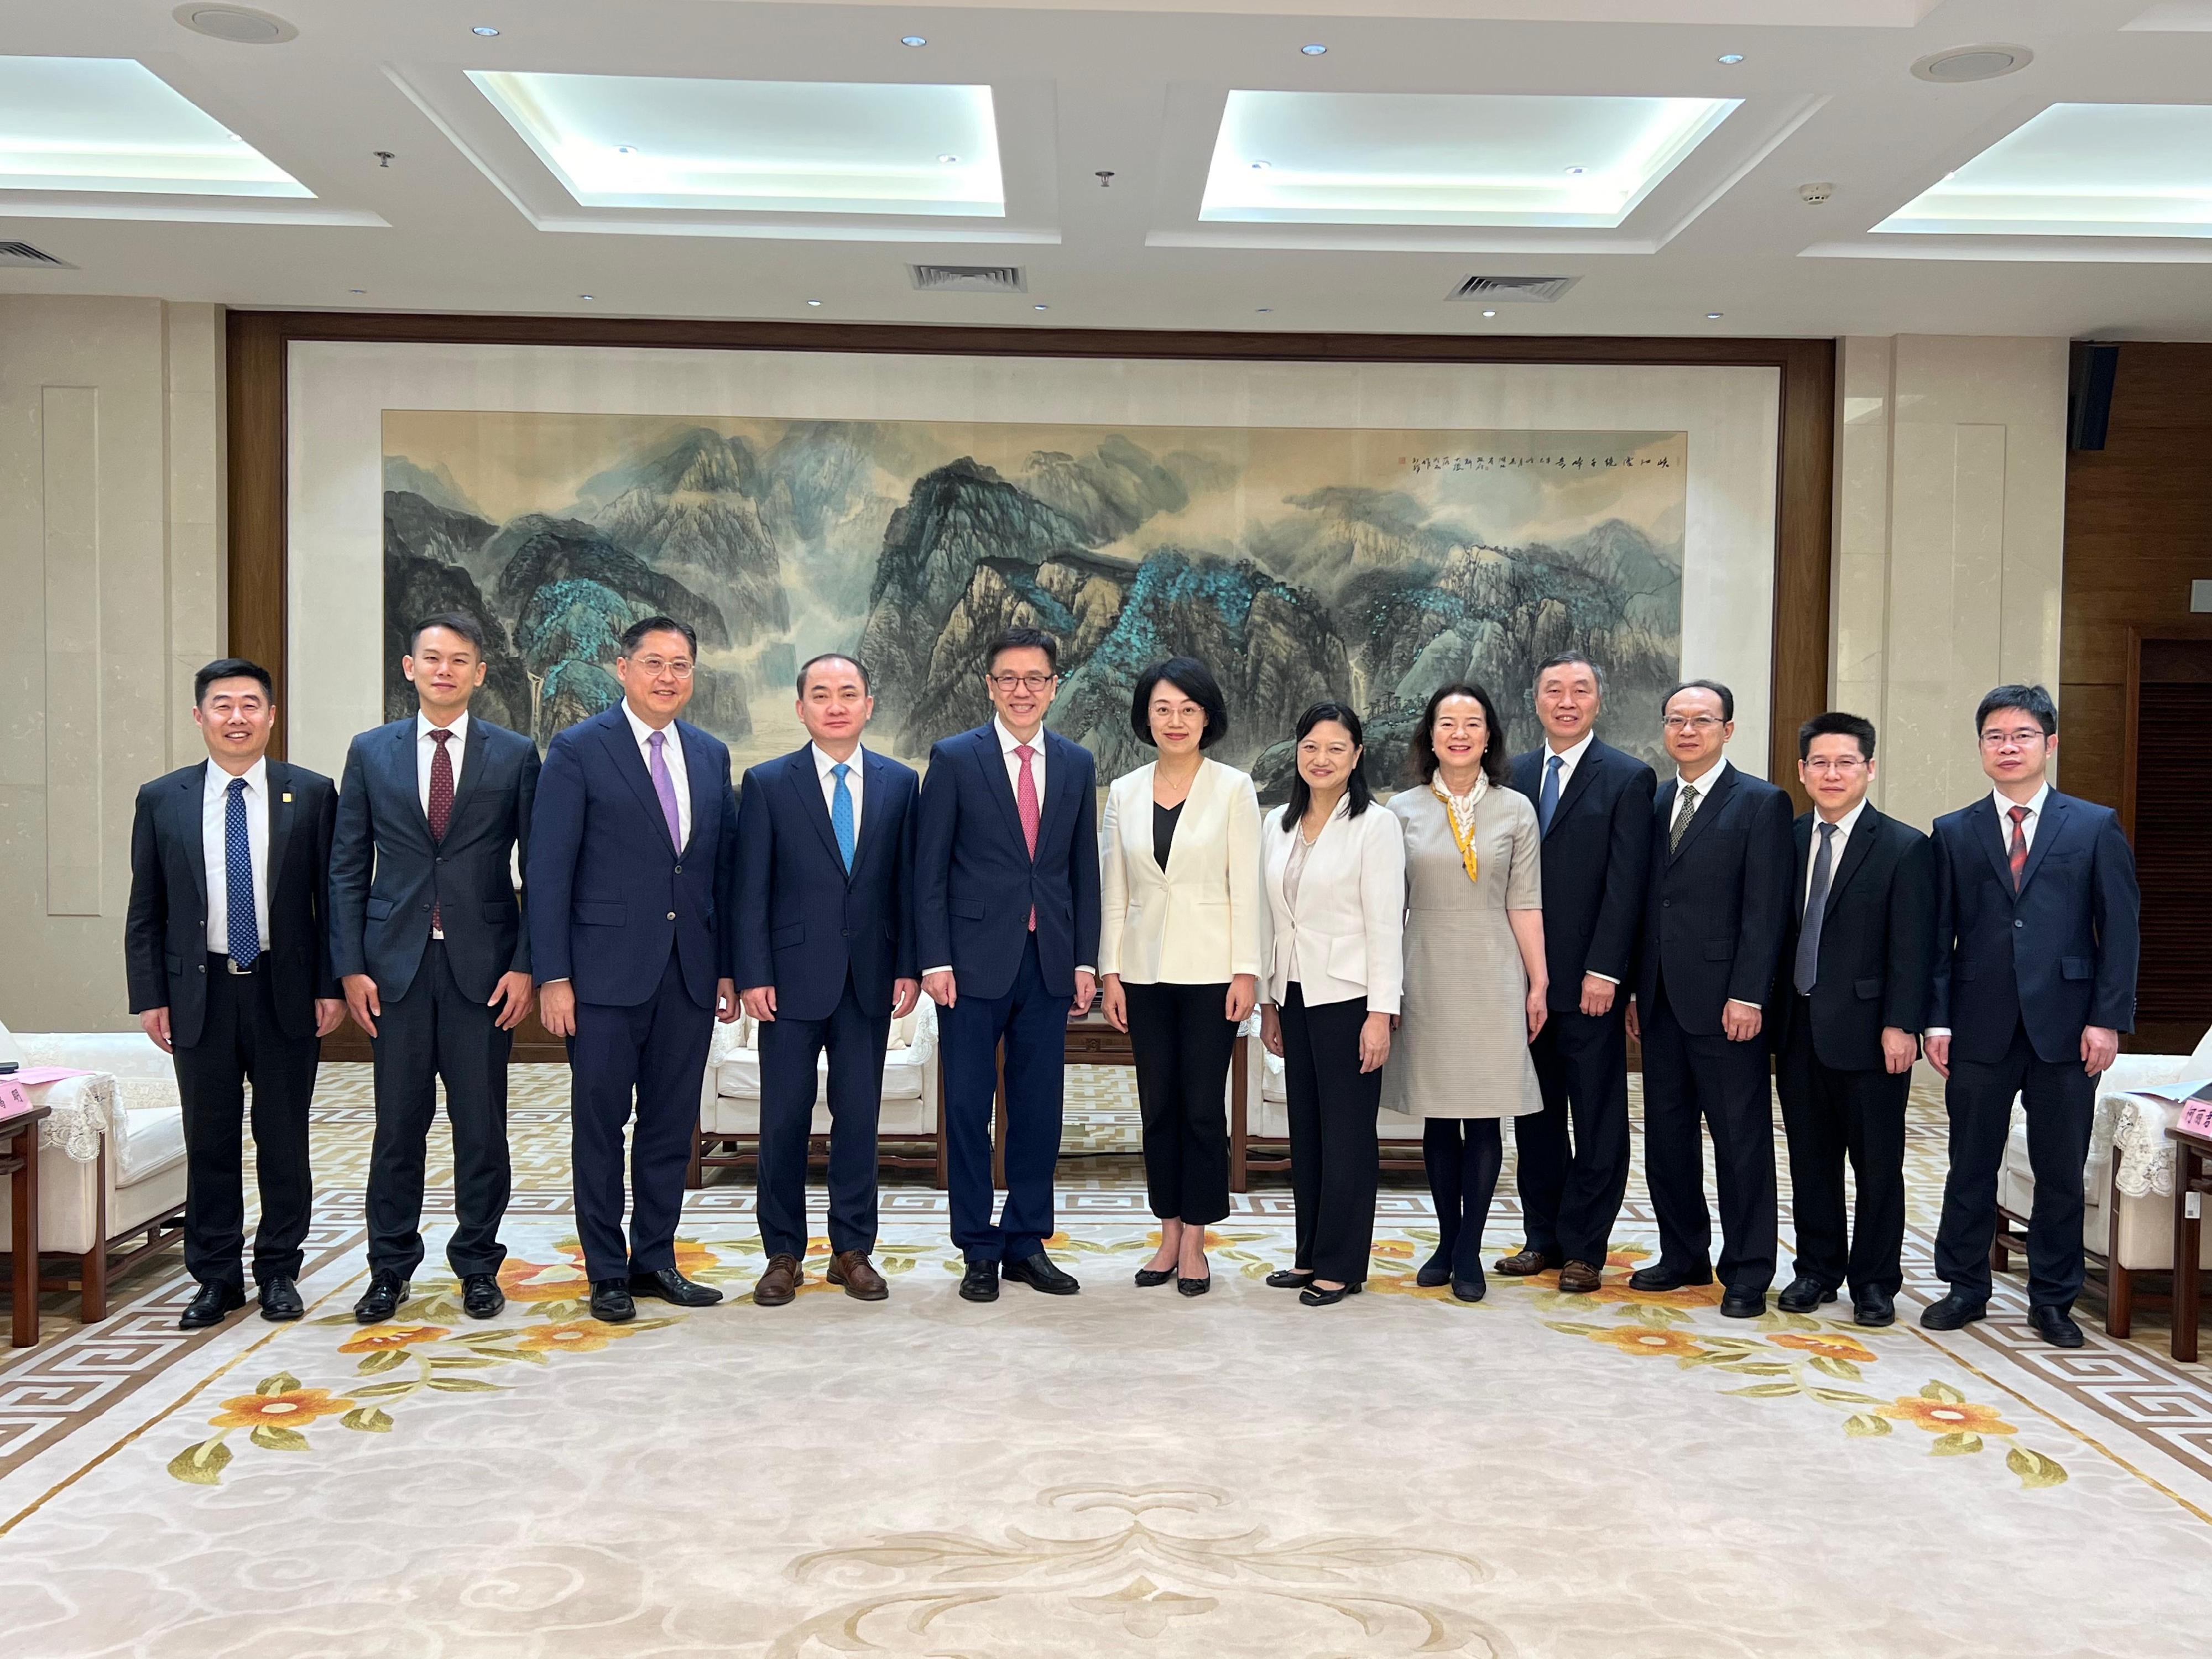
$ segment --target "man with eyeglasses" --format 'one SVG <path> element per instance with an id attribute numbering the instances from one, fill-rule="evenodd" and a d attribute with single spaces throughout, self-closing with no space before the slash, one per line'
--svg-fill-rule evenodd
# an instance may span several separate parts
<path id="1" fill-rule="evenodd" d="M 2047 1344 L 2078 1348 L 2085 1339 L 2069 1311 L 2083 1280 L 2084 1173 L 2099 1075 L 2110 1066 L 2135 1018 L 2140 898 L 2131 850 L 2114 811 L 2051 789 L 2046 775 L 2058 745 L 2055 703 L 2042 685 L 2009 684 L 1990 691 L 1975 714 L 1981 763 L 1993 793 L 1934 823 L 1937 951 L 1926 1047 L 1929 1061 L 1946 1079 L 1951 1158 L 1936 1249 L 1936 1269 L 1951 1290 L 1922 1315 L 1924 1328 L 1950 1331 L 1986 1316 L 1998 1175 L 2015 1096 L 2024 1101 L 2034 1194 L 2027 1240 L 2030 1327 Z"/>
<path id="2" fill-rule="evenodd" d="M 1733 732 L 1733 692 L 1722 683 L 1698 679 L 1675 685 L 1662 702 L 1664 742 L 1678 771 L 1656 794 L 1637 989 L 1627 1016 L 1629 1031 L 1643 1042 L 1646 1172 L 1662 1243 L 1660 1260 L 1631 1276 L 1634 1289 L 1657 1291 L 1711 1283 L 1711 1220 L 1704 1194 L 1700 1119 L 1710 1127 L 1715 1153 L 1723 1245 L 1717 1263 L 1725 1317 L 1752 1318 L 1763 1314 L 1776 1263 L 1777 1191 L 1765 1007 L 1787 921 L 1791 866 L 1790 799 L 1784 791 L 1734 768 L 1723 752 Z"/>
<path id="3" fill-rule="evenodd" d="M 558 733 L 548 747 L 535 799 L 525 881 L 541 1019 L 550 1034 L 567 1039 L 572 1072 L 572 1139 L 575 1206 L 593 1317 L 610 1323 L 632 1320 L 638 1295 L 696 1308 L 721 1301 L 720 1291 L 689 1280 L 677 1270 L 674 1246 L 714 1021 L 738 1018 L 732 944 L 737 828 L 729 751 L 717 738 L 678 718 L 694 694 L 696 635 L 688 623 L 656 615 L 624 631 L 615 667 L 623 702 Z M 635 1100 L 630 1151 L 631 1218 L 624 1242 L 623 1137 Z"/>
<path id="4" fill-rule="evenodd" d="M 1042 1245 L 1054 1230 L 1053 1178 L 1061 1134 L 1066 1017 L 1086 1012 L 1093 998 L 1101 912 L 1094 762 L 1086 749 L 1043 729 L 1057 684 L 1057 640 L 1036 628 L 1014 627 L 997 636 L 986 653 L 984 679 L 996 714 L 991 724 L 933 744 L 920 799 L 916 835 L 915 927 L 925 991 L 940 1010 L 952 1240 L 967 1261 L 959 1294 L 971 1302 L 995 1301 L 1003 1275 L 1050 1295 L 1074 1295 L 1079 1284 L 1051 1261 Z M 1003 1041 L 1006 1105 L 1006 1200 L 994 1221 L 991 1121 Z"/>
<path id="5" fill-rule="evenodd" d="M 1778 1300 L 1784 1313 L 1813 1314 L 1848 1280 L 1856 1323 L 1875 1328 L 1893 1323 L 1906 1211 L 1903 1170 L 1906 1103 L 1930 992 L 1934 939 L 1934 875 L 1927 836 L 1878 811 L 1867 799 L 1875 775 L 1875 726 L 1861 716 L 1829 711 L 1801 726 L 1799 776 L 1814 806 L 1796 819 L 1793 896 L 1771 1005 L 1777 1015 L 1777 1079 L 1788 1144 L 1796 1248 L 1794 1279 Z M 1856 1184 L 1856 1224 L 1846 1229 L 1844 1168 L 1847 1157 Z"/>

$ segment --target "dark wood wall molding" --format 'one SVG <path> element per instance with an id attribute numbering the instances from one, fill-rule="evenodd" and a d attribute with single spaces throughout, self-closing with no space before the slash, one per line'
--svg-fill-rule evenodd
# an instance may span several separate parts
<path id="1" fill-rule="evenodd" d="M 1549 363 L 1771 367 L 1779 371 L 1780 386 L 1770 775 L 1795 789 L 1795 727 L 1827 704 L 1835 346 L 1827 339 L 1526 338 L 1473 339 L 1459 336 L 1266 333 L 965 327 L 454 314 L 234 311 L 228 317 L 230 647 L 270 667 L 282 710 L 285 688 L 286 394 L 289 347 L 294 341 L 341 341 L 1307 362 Z"/>

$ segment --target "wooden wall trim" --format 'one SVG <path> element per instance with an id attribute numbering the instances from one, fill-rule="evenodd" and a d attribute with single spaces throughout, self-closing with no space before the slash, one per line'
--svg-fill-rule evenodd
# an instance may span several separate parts
<path id="1" fill-rule="evenodd" d="M 1826 704 L 1828 674 L 1835 356 L 1832 340 L 1572 337 L 1481 339 L 1455 336 L 1091 330 L 311 311 L 230 311 L 228 319 L 230 648 L 271 668 L 281 711 L 285 702 L 286 407 L 289 349 L 293 341 L 466 343 L 1310 362 L 1539 363 L 1774 367 L 1781 374 L 1770 771 L 1796 793 L 1794 728 Z M 281 723 L 273 751 L 283 753 Z"/>

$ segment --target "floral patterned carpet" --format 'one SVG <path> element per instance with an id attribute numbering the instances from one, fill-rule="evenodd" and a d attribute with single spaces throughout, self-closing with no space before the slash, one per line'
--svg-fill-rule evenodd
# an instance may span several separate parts
<path id="1" fill-rule="evenodd" d="M 1638 1294 L 1625 1280 L 1653 1245 L 1646 1207 L 1634 1194 L 1599 1292 L 1500 1279 L 1474 1305 L 1412 1283 L 1436 1235 L 1423 1193 L 1401 1182 L 1385 1188 L 1369 1294 L 1319 1310 L 1261 1283 L 1290 1254 L 1288 1194 L 1273 1186 L 1245 1196 L 1210 1240 L 1215 1291 L 1195 1300 L 1130 1284 L 1155 1235 L 1139 1188 L 1109 1160 L 1066 1162 L 1054 1255 L 1085 1283 L 1072 1300 L 1009 1286 L 995 1305 L 961 1303 L 939 1195 L 921 1184 L 886 1189 L 885 1304 L 855 1304 L 823 1282 L 821 1238 L 794 1306 L 763 1310 L 742 1298 L 762 1264 L 747 1187 L 715 1186 L 687 1206 L 681 1265 L 732 1298 L 696 1312 L 647 1304 L 629 1327 L 589 1321 L 565 1195 L 543 1181 L 517 1196 L 501 1317 L 469 1321 L 449 1280 L 426 1273 L 395 1322 L 364 1329 L 347 1311 L 362 1279 L 358 1191 L 331 1185 L 311 1244 L 307 1320 L 280 1328 L 245 1315 L 193 1338 L 173 1331 L 185 1285 L 158 1269 L 112 1318 L 0 1365 L 0 1589 L 8 1654 L 532 1659 L 708 1654 L 775 1659 L 1465 1655 L 1607 1659 L 1821 1655 L 2184 1656 L 2203 1652 L 2201 1588 L 2212 1567 L 2212 1394 L 2204 1372 L 2106 1339 L 2061 1357 L 2025 1336 L 2015 1281 L 1988 1324 L 1938 1339 L 1911 1322 L 1930 1291 L 1918 1195 L 1899 1326 L 1865 1332 L 1847 1314 L 1723 1321 L 1713 1290 Z M 317 1143 L 323 1179 L 346 1170 L 346 1086 L 338 1078 Z M 1516 1241 L 1509 1195 L 1490 1243 Z"/>

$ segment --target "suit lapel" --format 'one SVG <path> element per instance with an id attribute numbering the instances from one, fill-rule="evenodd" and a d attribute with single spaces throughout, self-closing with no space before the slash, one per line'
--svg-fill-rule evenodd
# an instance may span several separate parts
<path id="1" fill-rule="evenodd" d="M 392 789 L 406 801 L 410 821 L 422 830 L 426 839 L 429 838 L 428 823 L 417 781 L 416 723 L 413 717 L 398 724 L 394 743 L 386 757 L 392 771 L 388 781 Z M 465 773 L 467 766 L 465 754 L 463 758 Z"/>
<path id="2" fill-rule="evenodd" d="M 683 748 L 690 804 L 690 831 L 684 852 L 688 853 L 693 845 L 704 846 L 708 831 L 715 825 L 719 805 L 719 794 L 709 775 L 714 764 L 701 732 L 679 720 L 671 723 Z M 653 798 L 658 809 L 658 795 Z"/>
<path id="3" fill-rule="evenodd" d="M 1731 797 L 1736 787 L 1737 769 L 1730 765 L 1708 775 L 1712 781 L 1708 790 L 1700 791 L 1695 811 L 1679 843 L 1672 851 L 1671 859 L 1679 860 L 1688 850 Z M 1672 804 L 1670 800 L 1668 835 L 1672 834 Z"/>
<path id="4" fill-rule="evenodd" d="M 623 711 L 618 708 L 600 717 L 605 723 L 599 734 L 618 771 L 628 782 L 653 828 L 660 846 L 674 855 L 665 815 L 647 766 Z M 698 820 L 695 803 L 694 826 L 696 833 Z"/>
<path id="5" fill-rule="evenodd" d="M 1864 808 L 1847 842 L 1838 866 L 1832 873 L 1830 888 L 1823 908 L 1823 918 L 1832 914 L 1840 894 L 1868 859 L 1882 821 L 1880 813 L 1869 805 Z"/>
<path id="6" fill-rule="evenodd" d="M 269 795 L 269 844 L 267 863 L 267 888 L 272 933 L 280 875 L 295 816 L 293 784 L 289 766 L 281 762 L 270 762 L 265 775 Z"/>
<path id="7" fill-rule="evenodd" d="M 2002 887 L 2008 893 L 2014 890 L 2003 828 L 1990 797 L 1985 795 L 1969 809 L 1971 829 L 1976 839 L 1980 842 Z"/>
<path id="8" fill-rule="evenodd" d="M 203 816 L 207 770 L 204 764 L 189 769 L 181 780 L 174 809 L 178 815 L 178 838 L 189 855 L 191 871 L 200 897 L 202 916 L 206 915 L 210 901 L 207 879 Z"/>
<path id="9" fill-rule="evenodd" d="M 864 860 L 881 840 L 889 810 L 891 773 L 890 764 L 883 757 L 862 748 L 862 807 L 853 867 L 857 874 Z"/>
<path id="10" fill-rule="evenodd" d="M 1551 819 L 1551 828 L 1556 828 L 1588 787 L 1594 773 L 1602 765 L 1601 745 L 1594 740 L 1565 784 Z M 1538 788 L 1540 792 L 1540 777 L 1543 768 L 1548 765 L 1550 752 L 1547 745 L 1540 754 Z M 1547 839 L 1549 829 L 1545 833 Z"/>
<path id="11" fill-rule="evenodd" d="M 457 782 L 455 797 L 450 810 L 447 832 L 450 836 L 469 800 L 483 781 L 487 745 L 482 720 L 471 716 L 464 738 L 459 774 Z M 420 809 L 421 793 L 410 787 L 410 793 Z"/>
<path id="12" fill-rule="evenodd" d="M 786 784 L 795 798 L 800 813 L 813 826 L 831 859 L 842 869 L 842 860 L 836 842 L 834 826 L 820 788 L 820 781 L 810 745 L 787 757 L 783 769 Z M 857 846 L 854 862 L 857 868 L 859 859 Z"/>
<path id="13" fill-rule="evenodd" d="M 981 728 L 975 734 L 971 753 L 983 773 L 987 790 L 1004 810 L 1016 844 L 1027 848 L 1005 755 L 1000 746 L 996 724 Z"/>
<path id="14" fill-rule="evenodd" d="M 2035 824 L 2027 859 L 2022 871 L 2020 890 L 2024 893 L 2033 879 L 2047 851 L 2065 831 L 2069 801 L 2054 790 L 2046 795 L 2042 812 L 2043 821 Z"/>
<path id="15" fill-rule="evenodd" d="M 1078 791 L 1070 752 L 1076 746 L 1048 732 L 1041 731 L 1039 735 L 1049 757 L 1046 781 L 1046 797 L 1042 805 L 1039 836 L 1040 849 L 1056 834 L 1062 817 L 1071 810 Z"/>

